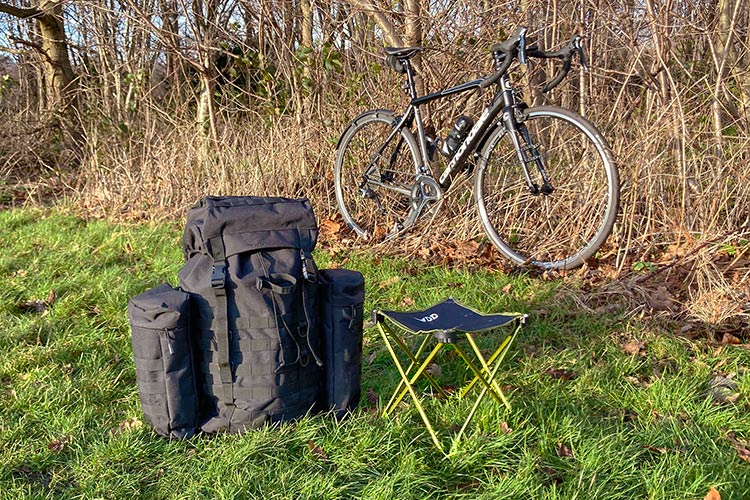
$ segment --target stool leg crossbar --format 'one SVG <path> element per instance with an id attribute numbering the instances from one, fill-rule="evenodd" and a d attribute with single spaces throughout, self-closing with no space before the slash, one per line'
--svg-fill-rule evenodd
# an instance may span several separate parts
<path id="1" fill-rule="evenodd" d="M 403 340 L 397 337 L 392 339 L 409 358 L 412 362 L 403 373 L 408 376 L 414 367 L 420 365 L 419 359 L 430 342 L 431 338 L 427 335 L 415 354 L 411 353 Z M 390 414 L 399 404 L 408 392 L 404 379 L 402 378 L 391 398 L 384 411 L 384 416 Z M 420 372 L 419 371 L 409 379 L 412 385 L 422 374 L 426 378 L 432 387 L 435 388 L 442 397 L 448 397 L 443 389 L 426 370 L 429 365 L 429 361 Z M 439 349 L 436 347 L 430 355 L 430 361 L 434 358 Z"/>
<path id="2" fill-rule="evenodd" d="M 452 439 L 450 452 L 454 451 L 487 394 L 510 410 L 511 406 L 496 379 L 503 361 L 525 321 L 526 315 L 501 316 L 507 319 L 499 325 L 514 320 L 515 326 L 488 358 L 483 355 L 474 338 L 473 331 L 443 330 L 419 331 L 414 333 L 426 334 L 416 350 L 412 351 L 402 337 L 398 334 L 398 330 L 412 331 L 398 322 L 392 323 L 402 328 L 394 329 L 381 313 L 376 310 L 374 315 L 377 328 L 400 376 L 400 381 L 383 410 L 383 416 L 388 416 L 396 409 L 406 395 L 409 394 L 435 446 L 445 454 L 445 449 L 427 414 L 414 386 L 416 382 L 422 378 L 444 399 L 448 396 L 442 386 L 427 369 L 443 348 L 447 346 L 454 349 L 458 356 L 472 373 L 474 377 L 457 393 L 460 398 L 466 397 L 473 387 L 478 386 L 479 393 L 459 430 Z M 465 338 L 472 350 L 466 351 L 458 342 Z M 402 363 L 395 347 L 407 357 Z M 433 348 L 428 348 L 433 339 L 437 342 Z"/>

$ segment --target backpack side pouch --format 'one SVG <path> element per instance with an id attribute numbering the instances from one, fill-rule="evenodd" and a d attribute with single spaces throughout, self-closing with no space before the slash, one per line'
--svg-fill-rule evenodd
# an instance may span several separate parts
<path id="1" fill-rule="evenodd" d="M 137 381 L 142 409 L 147 421 L 159 435 L 174 439 L 190 438 L 195 432 L 198 418 L 199 400 L 196 384 L 194 349 L 191 331 L 189 294 L 173 288 L 167 284 L 162 284 L 131 299 L 128 308 Z"/>
<path id="2" fill-rule="evenodd" d="M 325 345 L 325 400 L 324 405 L 326 409 L 334 409 L 337 420 L 343 418 L 347 412 L 354 410 L 358 405 L 361 395 L 361 366 L 364 298 L 364 277 L 360 272 L 344 269 L 320 270 L 318 292 L 321 327 Z"/>

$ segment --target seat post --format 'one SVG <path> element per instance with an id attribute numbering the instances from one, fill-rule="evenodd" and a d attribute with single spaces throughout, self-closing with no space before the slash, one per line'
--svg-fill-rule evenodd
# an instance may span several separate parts
<path id="1" fill-rule="evenodd" d="M 415 99 L 418 97 L 416 91 L 416 87 L 414 77 L 414 71 L 411 63 L 409 59 L 400 60 L 404 66 L 406 71 L 407 77 L 408 92 L 411 99 Z"/>
<path id="2" fill-rule="evenodd" d="M 415 120 L 417 129 L 417 138 L 421 156 L 421 160 L 420 171 L 424 174 L 431 175 L 431 171 L 429 167 L 430 163 L 430 158 L 428 153 L 424 126 L 422 116 L 419 106 L 412 103 L 418 98 L 415 81 L 415 73 L 412 65 L 410 59 L 404 59 L 399 61 L 404 65 L 407 77 L 406 91 L 413 102 L 409 105 L 413 107 Z"/>

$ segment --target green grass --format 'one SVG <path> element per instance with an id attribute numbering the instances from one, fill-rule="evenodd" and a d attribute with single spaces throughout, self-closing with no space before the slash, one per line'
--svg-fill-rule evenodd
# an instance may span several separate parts
<path id="1" fill-rule="evenodd" d="M 740 443 L 750 438 L 748 407 L 750 354 L 743 347 L 716 347 L 682 339 L 635 319 L 585 314 L 558 293 L 559 283 L 473 270 L 448 270 L 419 261 L 398 260 L 366 254 L 316 254 L 320 267 L 339 264 L 364 272 L 367 282 L 367 309 L 423 307 L 448 295 L 485 311 L 528 311 L 532 321 L 512 350 L 500 382 L 507 386 L 513 410 L 484 402 L 459 453 L 447 459 L 434 449 L 412 405 L 405 405 L 390 418 L 381 418 L 366 399 L 354 416 L 339 424 L 324 415 L 237 436 L 198 437 L 188 442 L 169 442 L 153 434 L 141 421 L 126 313 L 128 298 L 165 280 L 174 283 L 182 260 L 178 225 L 130 226 L 80 220 L 56 210 L 21 209 L 0 213 L 0 498 L 384 498 L 699 499 L 713 486 L 726 498 L 750 498 L 750 468 L 727 437 L 731 431 Z M 386 400 L 397 378 L 374 328 L 365 333 L 363 388 Z M 707 383 L 717 373 L 733 374 L 740 396 L 734 403 L 716 404 L 706 398 Z M 439 428 L 450 428 L 471 403 L 452 400 L 445 402 L 427 401 Z M 627 338 L 646 343 L 640 355 L 630 355 L 621 348 Z M 449 356 L 442 361 L 443 377 L 456 373 Z M 309 443 L 322 447 L 327 458 L 311 453 Z M 45 306 L 52 290 L 55 300 Z M 513 431 L 500 431 L 503 422 Z"/>

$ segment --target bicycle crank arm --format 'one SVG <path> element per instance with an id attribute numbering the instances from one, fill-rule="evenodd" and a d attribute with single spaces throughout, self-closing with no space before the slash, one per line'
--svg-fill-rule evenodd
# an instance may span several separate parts
<path id="1" fill-rule="evenodd" d="M 431 202 L 438 201 L 443 198 L 443 192 L 436 180 L 430 176 L 419 176 L 416 183 L 413 185 L 410 193 L 412 206 L 403 225 L 405 229 L 413 226 L 420 216 L 425 207 Z"/>

